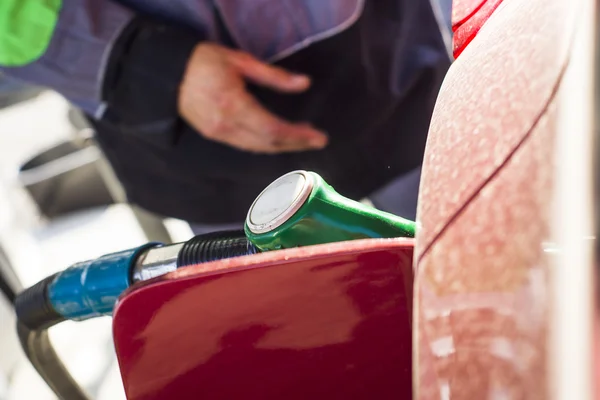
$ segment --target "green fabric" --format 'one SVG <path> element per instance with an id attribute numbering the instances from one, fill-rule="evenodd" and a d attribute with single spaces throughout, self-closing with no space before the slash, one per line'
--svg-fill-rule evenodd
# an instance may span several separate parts
<path id="1" fill-rule="evenodd" d="M 13 67 L 23 66 L 33 62 L 43 55 L 49 44 L 56 26 L 63 0 L 0 0 L 0 66 Z"/>

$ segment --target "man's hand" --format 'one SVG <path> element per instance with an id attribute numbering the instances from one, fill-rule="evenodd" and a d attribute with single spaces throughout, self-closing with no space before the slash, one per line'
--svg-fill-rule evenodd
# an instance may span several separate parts
<path id="1" fill-rule="evenodd" d="M 281 92 L 296 93 L 305 91 L 310 85 L 310 79 L 305 76 L 292 74 L 279 68 L 266 64 L 243 52 L 231 50 L 221 46 L 202 42 L 195 49 L 190 60 L 180 89 L 179 102 L 179 111 L 182 117 L 206 138 L 229 145 L 242 150 L 259 153 L 276 153 L 322 149 L 327 143 L 327 136 L 307 124 L 293 124 L 282 120 L 266 110 L 245 89 L 245 79 Z"/>

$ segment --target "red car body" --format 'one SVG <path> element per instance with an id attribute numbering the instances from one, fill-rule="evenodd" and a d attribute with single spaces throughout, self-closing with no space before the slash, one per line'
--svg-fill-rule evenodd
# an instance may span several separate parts
<path id="1" fill-rule="evenodd" d="M 421 184 L 417 240 L 368 240 L 281 251 L 206 264 L 182 270 L 133 287 L 120 300 L 114 315 L 114 339 L 128 400 L 173 399 L 305 399 L 569 399 L 592 398 L 593 247 L 591 170 L 593 129 L 592 116 L 594 10 L 591 0 L 454 0 L 454 53 L 457 58 L 443 85 L 432 120 Z"/>
<path id="2" fill-rule="evenodd" d="M 406 240 L 369 240 L 302 248 L 234 259 L 183 269 L 131 291 L 119 304 L 114 315 L 114 338 L 126 393 L 129 400 L 172 399 L 310 399 L 333 398 L 356 399 L 407 399 L 411 397 L 411 355 L 412 263 L 413 241 Z"/>

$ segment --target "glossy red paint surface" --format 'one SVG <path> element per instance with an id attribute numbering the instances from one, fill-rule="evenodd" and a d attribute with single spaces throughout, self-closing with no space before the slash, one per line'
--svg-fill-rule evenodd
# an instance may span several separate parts
<path id="1" fill-rule="evenodd" d="M 482 3 L 481 0 L 472 1 L 466 0 L 461 0 L 454 3 L 453 18 L 453 29 L 454 33 L 453 40 L 453 49 L 454 57 L 458 58 L 463 51 L 476 36 L 481 28 L 497 8 L 504 0 L 484 0 Z"/>
<path id="2" fill-rule="evenodd" d="M 411 374 L 412 240 L 355 241 L 268 253 L 185 268 L 158 280 L 133 288 L 120 301 L 114 315 L 114 339 L 126 393 L 129 400 L 172 399 L 387 399 L 411 399 Z"/>
<path id="3" fill-rule="evenodd" d="M 467 19 L 475 14 L 488 0 L 453 0 L 452 5 L 452 25 L 454 29 L 464 23 Z"/>

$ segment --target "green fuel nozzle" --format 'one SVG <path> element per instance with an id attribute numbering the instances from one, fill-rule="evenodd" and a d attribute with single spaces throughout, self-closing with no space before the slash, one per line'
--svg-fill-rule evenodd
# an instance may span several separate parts
<path id="1" fill-rule="evenodd" d="M 245 231 L 248 238 L 260 251 L 266 251 L 367 238 L 415 237 L 415 222 L 381 211 L 340 195 L 316 173 L 304 171 L 293 171 L 279 178 L 270 185 L 256 198 L 249 211 L 246 219 Z"/>
<path id="2" fill-rule="evenodd" d="M 67 319 L 81 320 L 111 313 L 117 299 L 131 284 L 163 275 L 178 268 L 221 259 L 254 254 L 258 252 L 366 238 L 414 237 L 415 224 L 411 221 L 378 210 L 341 196 L 316 173 L 304 171 L 294 171 L 279 178 L 266 188 L 252 204 L 246 219 L 245 231 L 219 232 L 198 236 L 186 242 L 167 245 L 151 243 L 76 264 L 64 271 L 47 278 L 17 296 L 15 306 L 20 322 L 31 329 L 39 329 Z"/>

